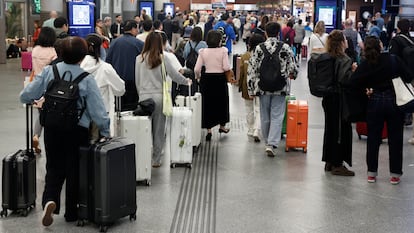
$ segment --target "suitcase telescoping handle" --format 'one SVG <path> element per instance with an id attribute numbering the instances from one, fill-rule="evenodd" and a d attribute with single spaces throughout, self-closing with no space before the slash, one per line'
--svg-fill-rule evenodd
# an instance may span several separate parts
<path id="1" fill-rule="evenodd" d="M 33 152 L 33 108 L 31 104 L 26 104 L 26 150 L 32 152 Z M 34 153 L 29 153 L 32 154 Z"/>

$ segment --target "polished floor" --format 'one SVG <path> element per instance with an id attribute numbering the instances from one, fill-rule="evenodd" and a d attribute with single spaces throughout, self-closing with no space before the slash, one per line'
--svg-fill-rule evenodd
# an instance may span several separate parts
<path id="1" fill-rule="evenodd" d="M 403 176 L 400 185 L 391 185 L 389 181 L 388 160 L 388 146 L 386 140 L 381 144 L 379 174 L 376 184 L 367 183 L 365 157 L 366 139 L 359 140 L 355 132 L 353 139 L 353 169 L 356 173 L 356 177 L 338 177 L 324 172 L 321 157 L 324 118 L 321 106 L 321 100 L 309 94 L 306 75 L 306 62 L 302 61 L 300 75 L 292 84 L 292 91 L 298 99 L 309 100 L 309 116 L 308 149 L 307 154 L 300 151 L 285 152 L 283 140 L 275 158 L 270 158 L 265 155 L 263 143 L 256 143 L 246 135 L 247 131 L 245 123 L 244 104 L 236 86 L 230 86 L 231 118 L 229 135 L 220 135 L 215 128 L 211 143 L 203 143 L 194 157 L 193 169 L 181 167 L 173 169 L 168 167 L 168 157 L 161 168 L 152 170 L 152 186 L 137 186 L 137 201 L 138 205 L 137 220 L 131 223 L 128 218 L 117 221 L 107 232 L 180 233 L 271 233 L 343 233 L 347 232 L 376 233 L 393 233 L 414 232 L 414 146 L 406 142 L 412 133 L 412 127 L 408 126 L 405 130 Z M 29 74 L 20 70 L 19 59 L 14 59 L 0 65 L 0 155 L 5 155 L 25 146 L 24 107 L 19 103 L 18 95 L 23 86 L 23 79 Z M 42 213 L 40 202 L 44 184 L 45 164 L 45 155 L 38 157 L 37 170 L 37 206 L 26 218 L 14 214 L 0 220 L 0 233 L 33 232 L 98 232 L 98 228 L 92 224 L 81 227 L 65 222 L 62 215 L 56 216 L 54 224 L 48 228 L 42 227 L 40 221 Z M 244 45 L 240 43 L 235 46 L 235 51 L 239 53 L 243 52 Z"/>

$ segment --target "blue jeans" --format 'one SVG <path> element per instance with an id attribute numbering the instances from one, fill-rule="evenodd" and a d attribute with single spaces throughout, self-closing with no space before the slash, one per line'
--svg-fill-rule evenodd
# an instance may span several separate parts
<path id="1" fill-rule="evenodd" d="M 384 121 L 387 123 L 389 151 L 389 167 L 391 176 L 398 177 L 402 175 L 402 167 L 403 159 L 402 155 L 403 143 L 404 113 L 400 111 L 396 105 L 395 95 L 393 90 L 389 90 L 382 92 L 374 92 L 369 98 L 367 110 L 367 125 L 368 129 L 367 146 L 367 154 L 368 176 L 376 176 L 378 168 L 378 159 L 379 149 L 381 142 L 381 137 Z"/>
<path id="2" fill-rule="evenodd" d="M 278 146 L 281 138 L 281 133 L 284 115 L 285 114 L 286 104 L 285 96 L 279 95 L 261 95 L 260 98 L 260 112 L 262 135 L 265 141 L 266 145 Z"/>

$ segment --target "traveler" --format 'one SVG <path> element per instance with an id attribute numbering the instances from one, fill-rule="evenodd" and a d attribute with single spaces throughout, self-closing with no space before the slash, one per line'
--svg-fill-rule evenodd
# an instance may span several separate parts
<path id="1" fill-rule="evenodd" d="M 114 68 L 119 76 L 125 81 L 126 92 L 121 99 L 121 111 L 133 110 L 137 107 L 138 101 L 138 94 L 135 87 L 135 61 L 136 57 L 140 54 L 145 43 L 135 38 L 138 33 L 138 27 L 137 23 L 133 20 L 127 20 L 124 27 L 125 31 L 124 35 L 120 37 L 112 42 L 107 55 L 106 62 L 110 63 Z"/>
<path id="2" fill-rule="evenodd" d="M 276 154 L 276 150 L 279 145 L 283 121 L 286 105 L 285 97 L 288 91 L 287 85 L 283 85 L 280 90 L 270 91 L 264 91 L 264 86 L 260 87 L 262 69 L 261 65 L 265 58 L 264 51 L 261 46 L 256 46 L 256 48 L 252 54 L 249 63 L 247 80 L 249 96 L 259 96 L 260 100 L 260 112 L 262 136 L 266 146 L 265 149 L 266 154 L 270 157 L 274 157 Z M 270 22 L 265 26 L 266 34 L 266 41 L 262 44 L 268 52 L 272 54 L 280 50 L 278 56 L 280 64 L 278 79 L 272 82 L 278 82 L 283 81 L 286 83 L 287 79 L 293 79 L 297 77 L 298 69 L 295 63 L 294 55 L 289 45 L 282 42 L 279 39 L 281 28 L 280 24 L 275 22 Z M 273 67 L 269 67 L 268 71 L 273 71 Z M 267 67 L 263 67 L 265 70 Z"/>
<path id="3" fill-rule="evenodd" d="M 246 111 L 246 121 L 248 126 L 248 130 L 247 135 L 253 138 L 255 142 L 260 142 L 260 108 L 259 97 L 255 95 L 252 99 L 248 93 L 247 77 L 248 65 L 249 60 L 257 45 L 265 41 L 265 37 L 259 34 L 254 34 L 249 41 L 248 51 L 242 55 L 241 54 L 240 68 L 239 91 L 243 92 L 242 93 L 242 98 L 244 99 Z"/>
<path id="4" fill-rule="evenodd" d="M 219 124 L 220 125 L 219 132 L 222 133 L 227 133 L 231 130 L 225 127 L 226 123 L 230 121 L 229 106 L 229 95 L 226 75 L 223 73 L 231 69 L 229 62 L 227 49 L 221 45 L 222 34 L 217 30 L 210 30 L 207 36 L 207 41 L 208 48 L 200 49 L 197 61 L 194 70 L 196 78 L 200 80 L 201 93 L 203 97 L 202 100 L 202 127 L 207 129 L 206 141 L 210 141 L 212 137 L 212 132 L 211 128 Z M 205 72 L 201 72 L 203 65 L 205 68 Z"/>
<path id="5" fill-rule="evenodd" d="M 144 31 L 136 36 L 137 39 L 143 42 L 147 41 L 146 40 L 147 35 L 152 31 L 153 27 L 153 22 L 150 20 L 145 20 L 144 22 L 143 20 L 142 27 Z"/>
<path id="6" fill-rule="evenodd" d="M 404 113 L 400 111 L 396 103 L 394 88 L 391 79 L 400 76 L 406 83 L 411 81 L 404 73 L 405 68 L 404 63 L 396 56 L 385 53 L 381 53 L 382 48 L 382 44 L 377 37 L 369 36 L 365 39 L 364 59 L 353 74 L 350 83 L 360 87 L 370 89 L 367 110 L 367 120 L 368 132 L 366 158 L 368 169 L 368 182 L 374 183 L 378 174 L 378 158 L 382 132 L 385 120 L 387 127 L 388 135 L 390 182 L 392 184 L 398 184 L 403 173 L 402 169 L 403 159 L 403 143 L 404 121 Z"/>
<path id="7" fill-rule="evenodd" d="M 309 39 L 308 56 L 307 55 L 309 61 L 310 58 L 311 53 L 321 53 L 325 52 L 325 46 L 328 35 L 326 32 L 325 24 L 324 21 L 318 21 L 315 26 L 314 29 L 314 34 L 313 32 Z"/>
<path id="8" fill-rule="evenodd" d="M 283 42 L 288 44 L 289 46 L 293 46 L 295 35 L 295 30 L 293 29 L 293 25 L 292 21 L 288 21 L 286 27 L 283 28 L 282 33 Z"/>
<path id="9" fill-rule="evenodd" d="M 100 35 L 96 34 L 90 34 L 85 38 L 88 44 L 88 50 L 87 54 L 81 63 L 80 67 L 94 76 L 104 102 L 106 111 L 110 118 L 110 135 L 111 137 L 115 136 L 115 123 L 116 119 L 114 119 L 115 113 L 115 96 L 120 96 L 124 95 L 125 91 L 125 82 L 119 76 L 111 65 L 100 58 L 101 47 L 103 39 Z M 99 132 L 97 126 L 93 123 L 91 127 L 91 141 L 96 142 L 99 138 Z"/>
<path id="10" fill-rule="evenodd" d="M 347 18 L 344 24 L 344 28 L 343 32 L 345 36 L 346 37 L 351 39 L 355 54 L 356 54 L 357 60 L 358 62 L 361 51 L 362 48 L 363 50 L 363 42 L 361 36 L 353 27 L 353 23 L 352 19 Z"/>
<path id="11" fill-rule="evenodd" d="M 265 36 L 265 27 L 266 25 L 269 21 L 269 17 L 265 15 L 261 17 L 260 25 L 259 26 L 255 28 L 253 33 L 255 34 L 259 34 L 263 36 L 264 38 Z"/>
<path id="12" fill-rule="evenodd" d="M 347 47 L 347 41 L 343 33 L 338 30 L 333 30 L 329 35 L 326 44 L 326 52 L 332 57 L 336 59 L 335 64 L 335 72 L 337 83 L 335 83 L 337 90 L 324 96 L 322 100 L 322 106 L 324 110 L 325 120 L 322 159 L 325 163 L 325 171 L 330 172 L 334 175 L 345 176 L 355 176 L 354 172 L 345 167 L 344 162 L 345 162 L 350 166 L 352 166 L 352 128 L 351 123 L 343 118 L 341 108 L 342 104 L 340 88 L 343 83 L 349 79 L 356 67 L 356 63 L 353 64 L 351 59 L 345 54 L 345 50 Z"/>
<path id="13" fill-rule="evenodd" d="M 79 97 L 77 102 L 78 108 L 82 107 L 85 111 L 81 115 L 78 123 L 78 127 L 67 127 L 71 125 L 62 125 L 62 128 L 48 126 L 51 117 L 47 117 L 44 127 L 44 136 L 46 152 L 46 168 L 45 185 L 42 200 L 43 213 L 42 222 L 43 226 L 50 226 L 53 222 L 53 214 L 59 214 L 60 210 L 60 195 L 63 183 L 66 182 L 65 209 L 65 213 L 64 217 L 67 222 L 73 222 L 78 220 L 78 212 L 77 207 L 78 203 L 79 183 L 79 147 L 88 145 L 88 131 L 91 121 L 95 122 L 98 126 L 100 130 L 100 134 L 105 137 L 109 137 L 109 118 L 106 112 L 104 104 L 95 80 L 92 75 L 88 75 L 79 82 Z M 87 53 L 87 44 L 85 40 L 79 37 L 69 37 L 61 40 L 62 44 L 61 50 L 63 61 L 56 65 L 59 76 L 68 81 L 71 78 L 76 78 L 85 71 L 78 66 Z M 47 89 L 50 82 L 55 79 L 53 66 L 47 66 L 43 70 L 20 94 L 20 98 L 21 102 L 28 104 L 41 97 Z M 64 131 L 63 128 L 69 128 Z"/>
<path id="14" fill-rule="evenodd" d="M 57 17 L 58 17 L 58 13 L 55 11 L 50 11 L 49 15 L 50 17 L 50 18 L 44 21 L 42 25 L 42 27 L 49 27 L 55 29 L 54 22 Z"/>
<path id="15" fill-rule="evenodd" d="M 222 36 L 222 40 L 224 36 L 224 42 L 223 40 L 221 46 L 225 46 L 227 48 L 229 56 L 232 52 L 232 44 L 234 40 L 235 42 L 236 37 L 235 32 L 232 26 L 231 27 L 232 20 L 232 16 L 227 13 L 226 13 L 221 16 L 221 20 L 214 25 L 213 29 L 216 30 L 220 29 L 221 28 L 223 29 L 224 33 Z"/>
<path id="16" fill-rule="evenodd" d="M 112 35 L 114 40 L 115 39 L 119 37 L 123 34 L 124 34 L 124 25 L 122 21 L 122 16 L 120 15 L 116 15 L 115 22 L 111 25 L 110 32 Z"/>
<path id="17" fill-rule="evenodd" d="M 51 28 L 47 27 L 43 27 L 32 51 L 32 60 L 33 74 L 36 75 L 40 74 L 45 66 L 49 65 L 51 61 L 57 58 L 57 55 L 54 46 L 56 38 L 55 30 Z M 34 111 L 34 125 L 33 146 L 36 153 L 40 153 L 41 151 L 39 140 L 42 131 L 42 127 L 40 124 L 39 115 L 39 111 Z M 41 99 L 34 102 L 34 106 L 40 109 L 44 98 L 39 98 Z"/>
<path id="18" fill-rule="evenodd" d="M 57 39 L 61 39 L 65 38 L 69 36 L 68 31 L 68 22 L 66 18 L 62 17 L 59 17 L 54 20 L 54 26 L 56 34 Z"/>
<path id="19" fill-rule="evenodd" d="M 155 108 L 151 116 L 152 124 L 153 145 L 152 164 L 153 167 L 157 168 L 161 166 L 165 141 L 165 131 L 166 117 L 163 113 L 163 77 L 162 72 L 164 66 L 166 72 L 173 80 L 179 84 L 184 84 L 191 85 L 191 80 L 184 77 L 174 68 L 169 59 L 164 59 L 163 52 L 164 47 L 160 33 L 152 32 L 147 36 L 142 53 L 136 58 L 135 78 L 137 91 L 138 91 L 140 100 L 145 100 L 151 98 L 155 101 Z"/>
<path id="20" fill-rule="evenodd" d="M 302 45 L 303 41 L 305 37 L 305 28 L 302 24 L 302 19 L 300 19 L 299 18 L 298 23 L 293 26 L 293 30 L 295 31 L 294 44 L 293 44 L 296 49 L 296 54 L 297 58 L 300 58 Z"/>
<path id="21" fill-rule="evenodd" d="M 400 19 L 397 24 L 397 32 L 396 36 L 391 39 L 389 49 L 389 53 L 394 54 L 400 58 L 401 58 L 403 62 L 408 62 L 404 60 L 403 54 L 403 50 L 411 45 L 410 40 L 414 43 L 414 37 L 413 39 L 410 35 L 410 21 L 407 19 Z M 411 138 L 408 141 L 409 143 L 414 145 L 414 130 L 413 128 L 413 133 Z M 411 114 L 405 114 L 406 116 L 405 118 L 412 121 L 412 117 L 408 115 L 413 115 Z"/>
<path id="22" fill-rule="evenodd" d="M 196 53 L 197 54 L 198 54 L 200 49 L 208 47 L 205 41 L 202 40 L 202 32 L 201 28 L 197 27 L 195 27 L 192 31 L 189 42 L 185 44 L 183 56 L 185 60 L 187 60 L 192 48 L 193 49 L 194 49 Z M 188 68 L 192 69 L 195 67 L 188 67 L 187 65 Z M 193 65 L 195 65 L 196 60 L 195 60 Z"/>

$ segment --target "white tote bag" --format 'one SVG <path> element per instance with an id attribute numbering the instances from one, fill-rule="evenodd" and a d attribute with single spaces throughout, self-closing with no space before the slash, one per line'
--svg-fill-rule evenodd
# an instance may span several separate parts
<path id="1" fill-rule="evenodd" d="M 414 112 L 414 92 L 413 87 L 411 84 L 407 84 L 399 77 L 392 79 L 392 81 L 396 97 L 396 102 L 397 106 L 399 106 L 401 110 L 405 112 L 410 113 Z"/>

